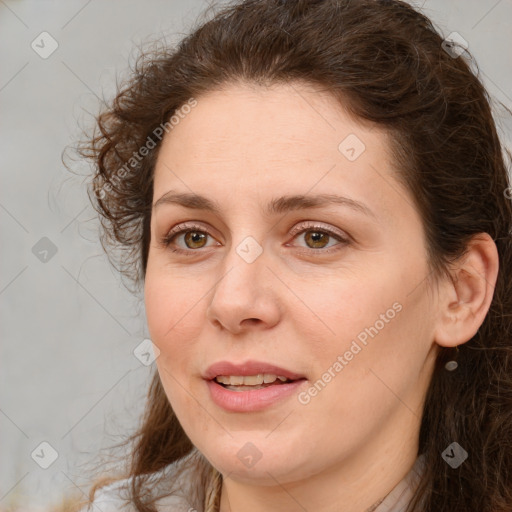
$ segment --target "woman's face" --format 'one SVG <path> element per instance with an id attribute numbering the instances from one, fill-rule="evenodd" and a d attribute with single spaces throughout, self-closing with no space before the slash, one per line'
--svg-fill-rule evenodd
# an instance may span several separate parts
<path id="1" fill-rule="evenodd" d="M 291 482 L 334 471 L 349 471 L 357 479 L 370 465 L 409 454 L 415 459 L 421 412 L 434 361 L 435 297 L 427 286 L 428 271 L 421 220 L 408 193 L 395 179 L 386 135 L 378 129 L 366 127 L 347 116 L 332 97 L 297 83 L 269 88 L 236 84 L 198 98 L 197 103 L 164 138 L 155 170 L 151 241 L 145 284 L 145 302 L 150 336 L 161 352 L 156 363 L 167 396 L 189 438 L 215 467 L 235 480 L 266 485 Z M 229 376 L 270 375 L 262 387 L 260 377 L 245 379 L 229 380 Z M 293 378 L 291 382 L 274 381 L 276 376 Z M 168 246 L 162 242 L 172 229 Z"/>

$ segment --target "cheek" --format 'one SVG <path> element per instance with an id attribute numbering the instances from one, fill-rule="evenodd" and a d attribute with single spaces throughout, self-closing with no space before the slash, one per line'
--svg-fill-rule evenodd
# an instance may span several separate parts
<path id="1" fill-rule="evenodd" d="M 325 375 L 329 370 L 336 375 L 329 387 L 342 389 L 352 397 L 366 392 L 358 387 L 364 383 L 365 389 L 384 386 L 372 372 L 386 379 L 388 383 L 400 387 L 419 372 L 429 347 L 429 316 L 426 295 L 419 289 L 412 293 L 409 283 L 414 281 L 403 274 L 398 265 L 385 267 L 381 266 L 372 273 L 370 268 L 366 273 L 357 273 L 357 278 L 326 279 L 312 287 L 302 284 L 302 289 L 297 289 L 297 296 L 307 297 L 307 308 L 297 301 L 292 304 L 295 309 L 294 318 L 298 321 L 297 331 L 302 342 L 300 352 L 311 355 L 308 359 L 312 375 L 317 379 L 329 380 L 329 375 Z"/>
<path id="2" fill-rule="evenodd" d="M 160 354 L 155 362 L 167 397 L 173 408 L 180 418 L 190 410 L 194 410 L 197 406 L 193 399 L 184 391 L 184 387 L 188 387 L 188 379 L 193 370 L 194 354 L 197 349 L 193 340 L 199 340 L 199 334 L 202 324 L 198 317 L 202 304 L 182 280 L 170 277 L 161 273 L 147 273 L 145 284 L 144 295 L 147 324 L 151 339 L 159 348 Z"/>
<path id="3" fill-rule="evenodd" d="M 199 290 L 195 292 L 189 282 L 174 276 L 169 276 L 170 272 L 151 271 L 147 273 L 145 282 L 144 297 L 148 327 L 154 341 L 172 342 L 175 338 L 183 334 L 194 325 L 193 319 L 197 317 L 197 312 L 200 308 L 201 294 Z"/>
<path id="4" fill-rule="evenodd" d="M 380 319 L 382 313 L 387 319 L 399 316 L 393 306 L 402 295 L 394 289 L 392 283 L 381 284 L 380 290 L 370 275 L 359 274 L 348 279 L 346 275 L 341 277 L 330 276 L 320 281 L 316 280 L 314 286 L 304 282 L 294 287 L 298 297 L 305 297 L 304 302 L 297 300 L 290 300 L 289 311 L 297 323 L 301 339 L 308 344 L 304 349 L 313 351 L 325 363 L 323 356 L 335 357 L 350 349 L 351 342 L 359 336 L 361 342 L 370 337 L 366 330 L 378 322 L 378 327 L 384 327 L 382 331 L 388 330 L 388 324 L 384 325 Z"/>
<path id="5" fill-rule="evenodd" d="M 147 276 L 145 286 L 145 304 L 147 324 L 151 339 L 159 347 L 160 355 L 156 361 L 157 366 L 168 391 L 178 385 L 171 376 L 176 376 L 179 382 L 183 382 L 185 377 L 193 371 L 194 353 L 204 322 L 204 311 L 205 303 L 201 299 L 205 293 L 195 293 L 193 289 L 188 289 L 183 280 L 153 275 L 155 276 Z"/>

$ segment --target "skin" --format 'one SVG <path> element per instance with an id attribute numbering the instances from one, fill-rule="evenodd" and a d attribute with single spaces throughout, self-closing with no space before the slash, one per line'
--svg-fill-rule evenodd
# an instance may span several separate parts
<path id="1" fill-rule="evenodd" d="M 474 336 L 489 309 L 498 270 L 497 246 L 486 233 L 475 241 L 464 260 L 452 270 L 456 280 L 445 279 L 430 287 L 423 227 L 411 195 L 396 181 L 386 132 L 350 117 L 330 95 L 298 83 L 266 87 L 237 82 L 198 98 L 198 104 L 165 136 L 155 168 L 153 204 L 170 190 L 200 194 L 219 203 L 221 214 L 166 203 L 154 209 L 151 222 L 151 241 L 145 284 L 145 303 L 150 336 L 161 352 L 156 362 L 165 392 L 189 438 L 223 476 L 221 511 L 327 511 L 362 512 L 388 494 L 406 475 L 416 460 L 421 412 L 439 346 L 454 347 Z M 267 361 L 308 377 L 299 391 L 308 390 L 348 350 L 359 333 L 372 326 L 397 302 L 402 308 L 362 348 L 325 387 L 304 406 L 295 395 L 256 413 L 228 413 L 212 402 L 202 374 L 210 364 L 222 360 L 241 362 L 251 359 Z M 290 194 L 312 195 L 321 193 L 338 194 L 365 204 L 374 213 L 372 217 L 338 204 L 268 215 L 262 210 L 271 199 Z M 192 221 L 210 234 L 197 242 L 179 233 L 168 248 L 160 241 L 175 225 Z M 337 147 L 351 133 L 364 143 L 366 150 L 352 162 Z M 256 239 L 263 252 L 250 264 L 235 251 L 248 235 Z M 249 469 L 236 455 L 249 442 L 256 446 L 262 458 Z M 329 235 L 314 243 L 315 225 L 340 232 L 349 240 L 348 245 Z M 307 230 L 290 235 L 292 228 L 307 220 Z M 171 252 L 178 247 L 190 255 Z"/>

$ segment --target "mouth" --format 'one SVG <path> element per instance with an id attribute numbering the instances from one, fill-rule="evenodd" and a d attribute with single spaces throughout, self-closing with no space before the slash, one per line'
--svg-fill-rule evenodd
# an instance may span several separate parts
<path id="1" fill-rule="evenodd" d="M 211 365 L 202 377 L 207 381 L 212 400 L 221 407 L 232 412 L 251 412 L 263 409 L 290 396 L 300 388 L 303 383 L 307 380 L 305 376 L 275 365 L 256 361 L 249 361 L 239 364 L 224 361 Z"/>
<path id="2" fill-rule="evenodd" d="M 235 363 L 227 361 L 222 361 L 215 363 L 208 367 L 203 376 L 205 380 L 215 380 L 220 384 L 227 386 L 261 386 L 277 384 L 288 381 L 293 381 L 305 379 L 305 376 L 274 364 L 258 361 L 250 360 L 242 363 Z"/>
<path id="3" fill-rule="evenodd" d="M 261 389 L 275 385 L 281 385 L 285 383 L 289 383 L 295 381 L 284 376 L 272 374 L 256 374 L 258 375 L 236 376 L 219 375 L 213 379 L 213 380 L 225 388 L 234 391 L 245 391 Z"/>

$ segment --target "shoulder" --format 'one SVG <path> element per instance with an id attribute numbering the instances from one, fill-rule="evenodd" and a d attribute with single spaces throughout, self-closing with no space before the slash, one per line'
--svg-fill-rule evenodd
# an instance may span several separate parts
<path id="1" fill-rule="evenodd" d="M 202 512 L 202 504 L 203 494 L 194 493 L 193 484 L 197 483 L 196 474 L 196 469 L 193 464 L 188 465 L 198 457 L 194 450 L 191 454 L 169 465 L 149 478 L 148 483 L 151 492 L 155 497 L 171 491 L 172 495 L 163 497 L 156 502 L 158 512 Z M 98 489 L 93 502 L 78 512 L 91 512 L 99 510 L 103 512 L 137 512 L 136 508 L 132 503 L 130 489 L 132 478 L 125 478 Z"/>
<path id="2" fill-rule="evenodd" d="M 134 506 L 130 504 L 128 489 L 129 489 L 130 479 L 123 479 L 101 488 L 96 491 L 93 503 L 82 509 L 78 512 L 91 512 L 96 510 L 100 510 L 103 512 L 137 512 Z"/>

